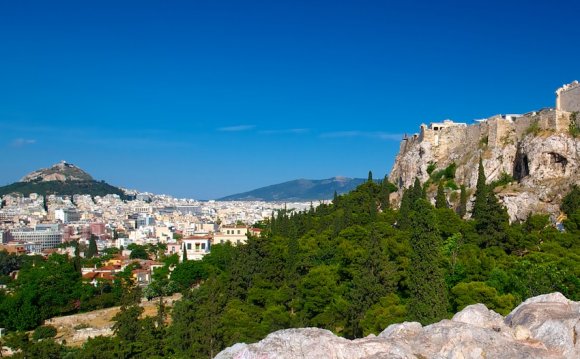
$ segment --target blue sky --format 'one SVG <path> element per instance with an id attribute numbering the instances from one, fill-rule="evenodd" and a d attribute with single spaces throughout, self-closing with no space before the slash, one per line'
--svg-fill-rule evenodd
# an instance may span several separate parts
<path id="1" fill-rule="evenodd" d="M 510 1 L 220 1 L 21 1 L 0 2 L 0 185 L 12 183 L 30 171 L 65 160 L 114 185 L 193 198 L 209 199 L 298 178 L 322 179 L 334 176 L 365 177 L 369 169 L 379 178 L 390 171 L 402 134 L 416 132 L 420 124 L 447 118 L 466 122 L 500 113 L 519 113 L 554 105 L 554 89 L 580 77 L 580 28 L 576 19 L 580 5 L 573 1 L 536 2 Z"/>

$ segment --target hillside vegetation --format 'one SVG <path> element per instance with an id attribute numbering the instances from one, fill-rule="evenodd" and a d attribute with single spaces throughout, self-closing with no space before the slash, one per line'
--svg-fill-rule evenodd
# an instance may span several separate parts
<path id="1" fill-rule="evenodd" d="M 19 193 L 27 196 L 31 193 L 35 193 L 43 195 L 66 195 L 71 196 L 75 194 L 85 194 L 93 196 L 104 196 L 108 194 L 117 194 L 122 198 L 126 197 L 124 193 L 121 189 L 108 184 L 103 181 L 85 180 L 81 181 L 71 180 L 65 181 L 54 181 L 32 182 L 17 182 L 0 188 L 0 196 L 12 193 Z"/>
<path id="2" fill-rule="evenodd" d="M 115 337 L 89 339 L 81 349 L 66 348 L 48 340 L 26 344 L 27 351 L 41 350 L 52 351 L 56 357 L 72 353 L 79 358 L 152 358 L 156 357 L 195 358 L 213 357 L 222 349 L 238 342 L 254 342 L 279 329 L 312 326 L 328 329 L 341 337 L 357 338 L 382 331 L 389 324 L 405 321 L 418 321 L 424 324 L 436 322 L 473 303 L 483 303 L 489 308 L 504 315 L 523 299 L 540 294 L 558 291 L 573 300 L 580 300 L 580 227 L 579 188 L 574 187 L 565 199 L 563 209 L 567 212 L 566 232 L 560 232 L 551 225 L 547 216 L 532 215 L 525 222 L 509 224 L 507 215 L 489 186 L 485 185 L 485 177 L 481 165 L 472 220 L 464 220 L 445 205 L 440 195 L 435 208 L 425 197 L 425 190 L 418 181 L 405 191 L 400 210 L 388 208 L 388 196 L 393 185 L 368 181 L 349 194 L 335 197 L 331 204 L 323 204 L 304 213 L 282 211 L 264 223 L 264 237 L 249 239 L 245 246 L 215 245 L 203 261 L 191 261 L 178 265 L 167 284 L 179 279 L 184 297 L 172 309 L 172 323 L 168 326 L 160 319 L 139 319 L 140 311 L 136 305 L 125 304 L 116 318 Z M 165 315 L 165 309 L 161 306 L 158 317 Z"/>

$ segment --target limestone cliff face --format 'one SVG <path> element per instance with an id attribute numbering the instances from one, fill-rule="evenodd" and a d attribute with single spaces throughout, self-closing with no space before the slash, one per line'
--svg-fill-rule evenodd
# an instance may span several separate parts
<path id="1" fill-rule="evenodd" d="M 572 185 L 580 183 L 580 137 L 574 137 L 570 132 L 570 124 L 578 122 L 574 113 L 555 109 L 550 109 L 523 115 L 495 116 L 469 126 L 448 121 L 440 124 L 422 125 L 420 133 L 404 139 L 390 175 L 390 180 L 398 186 L 400 191 L 391 198 L 397 205 L 403 189 L 411 186 L 416 176 L 424 183 L 430 176 L 427 171 L 430 165 L 442 170 L 454 162 L 457 166 L 455 178 L 457 185 L 464 185 L 473 192 L 477 181 L 478 160 L 482 158 L 488 183 L 497 180 L 504 174 L 514 177 L 514 181 L 508 185 L 496 188 L 497 195 L 506 207 L 512 220 L 524 220 L 531 213 L 547 213 L 557 216 L 562 197 L 567 193 Z M 456 205 L 458 195 L 449 190 L 448 195 L 450 205 Z"/>
<path id="2" fill-rule="evenodd" d="M 420 323 L 412 322 L 391 325 L 377 336 L 373 335 L 353 341 L 337 337 L 329 331 L 316 328 L 290 329 L 274 332 L 256 344 L 237 344 L 217 354 L 216 359 L 250 358 L 285 358 L 289 359 L 304 358 L 330 359 L 381 358 L 499 358 L 521 359 L 536 358 L 580 358 L 580 341 L 576 339 L 580 334 L 580 303 L 568 300 L 558 292 L 528 299 L 505 317 L 488 309 L 482 304 L 468 306 L 451 319 L 423 327 Z"/>

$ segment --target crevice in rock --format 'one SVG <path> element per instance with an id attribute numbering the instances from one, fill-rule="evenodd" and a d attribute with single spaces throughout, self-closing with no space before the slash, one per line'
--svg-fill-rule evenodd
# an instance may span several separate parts
<path id="1" fill-rule="evenodd" d="M 562 172 L 565 172 L 566 167 L 568 163 L 568 161 L 566 157 L 558 153 L 554 152 L 549 152 L 551 164 L 559 164 L 561 167 Z"/>
<path id="2" fill-rule="evenodd" d="M 529 175 L 529 162 L 527 154 L 523 153 L 520 142 L 518 144 L 514 162 L 513 173 L 513 178 L 519 182 L 524 178 Z"/>

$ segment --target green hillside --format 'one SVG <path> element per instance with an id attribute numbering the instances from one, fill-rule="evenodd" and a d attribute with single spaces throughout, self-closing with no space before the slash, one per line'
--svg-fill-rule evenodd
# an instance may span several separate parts
<path id="1" fill-rule="evenodd" d="M 37 193 L 43 195 L 64 195 L 85 194 L 93 196 L 103 196 L 109 194 L 116 194 L 124 198 L 126 198 L 124 192 L 118 188 L 108 184 L 103 181 L 85 180 L 83 181 L 56 181 L 34 182 L 17 182 L 0 188 L 0 196 L 1 196 L 11 193 L 20 193 L 26 196 L 32 193 Z"/>

